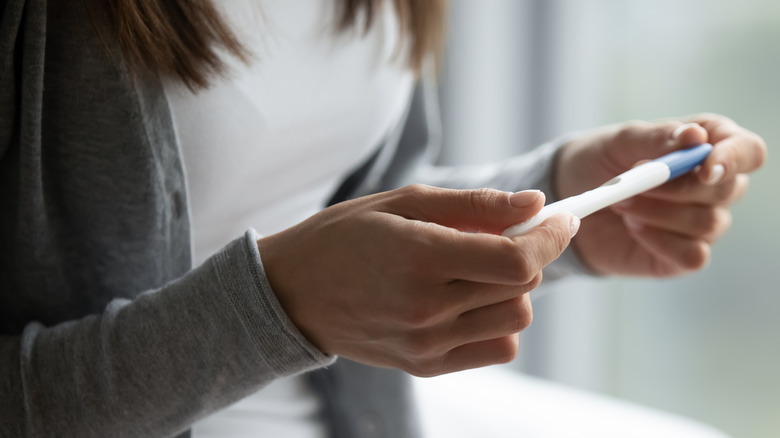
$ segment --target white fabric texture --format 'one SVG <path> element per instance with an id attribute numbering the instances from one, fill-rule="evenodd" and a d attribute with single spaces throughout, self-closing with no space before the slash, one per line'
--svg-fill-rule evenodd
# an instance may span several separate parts
<path id="1" fill-rule="evenodd" d="M 398 53 L 399 30 L 393 8 L 388 3 L 367 35 L 354 30 L 336 34 L 334 18 L 335 4 L 320 0 L 231 0 L 218 2 L 234 25 L 241 39 L 255 56 L 250 67 L 234 62 L 231 77 L 215 82 L 209 89 L 193 93 L 182 85 L 166 84 L 187 170 L 193 221 L 196 265 L 220 248 L 238 232 L 251 227 L 265 236 L 304 220 L 323 207 L 343 178 L 368 158 L 388 132 L 398 123 L 406 108 L 415 78 Z M 245 198 L 249 193 L 256 200 L 247 206 Z"/>
<path id="2" fill-rule="evenodd" d="M 398 23 L 393 8 L 388 2 L 367 34 L 351 31 L 336 33 L 334 2 L 317 0 L 223 0 L 216 3 L 254 57 L 250 66 L 233 60 L 231 77 L 214 82 L 210 88 L 193 93 L 181 84 L 164 84 L 181 144 L 189 188 L 196 266 L 244 230 L 252 227 L 265 236 L 296 224 L 320 210 L 344 178 L 366 160 L 403 115 L 415 80 L 400 54 Z M 194 425 L 194 437 L 223 437 L 282 436 L 292 438 L 325 437 L 326 429 L 318 415 L 322 406 L 301 376 L 276 380 L 261 391 Z"/>

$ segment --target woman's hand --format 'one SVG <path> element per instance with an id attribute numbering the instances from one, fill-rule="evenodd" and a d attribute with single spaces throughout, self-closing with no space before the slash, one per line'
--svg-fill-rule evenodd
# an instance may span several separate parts
<path id="1" fill-rule="evenodd" d="M 582 230 L 572 244 L 585 263 L 598 273 L 663 277 L 679 275 L 702 268 L 709 262 L 711 245 L 729 229 L 731 221 L 730 206 L 743 195 L 748 185 L 748 174 L 762 166 L 766 155 L 766 146 L 761 138 L 722 116 L 705 114 L 685 120 L 656 123 L 635 122 L 603 128 L 570 143 L 560 152 L 556 172 L 557 187 L 561 199 L 595 187 L 644 160 L 653 159 L 682 147 L 708 142 L 713 144 L 714 150 L 699 169 L 657 188 L 591 215 L 582 221 Z"/>
<path id="2" fill-rule="evenodd" d="M 518 350 L 517 333 L 527 327 L 533 318 L 528 292 L 540 284 L 542 268 L 558 257 L 578 228 L 579 221 L 568 214 L 557 215 L 526 235 L 510 239 L 499 235 L 506 227 L 528 219 L 541 209 L 545 196 L 534 191 L 513 194 L 491 190 L 449 190 L 423 186 L 413 186 L 341 203 L 326 209 L 295 227 L 257 241 L 268 278 L 282 305 L 297 327 L 322 351 L 372 365 L 399 368 L 418 376 L 429 376 L 513 360 Z"/>

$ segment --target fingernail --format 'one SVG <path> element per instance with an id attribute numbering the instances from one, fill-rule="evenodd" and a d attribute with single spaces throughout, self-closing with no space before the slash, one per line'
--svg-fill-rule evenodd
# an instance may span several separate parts
<path id="1" fill-rule="evenodd" d="M 674 141 L 677 141 L 682 134 L 688 129 L 693 127 L 700 126 L 698 123 L 686 123 L 681 125 L 673 131 L 672 137 Z"/>
<path id="2" fill-rule="evenodd" d="M 710 173 L 705 182 L 708 185 L 713 185 L 718 183 L 723 177 L 725 173 L 725 167 L 720 164 L 716 164 L 710 169 Z"/>
<path id="3" fill-rule="evenodd" d="M 536 199 L 543 193 L 539 190 L 526 190 L 518 192 L 512 194 L 509 199 L 510 203 L 513 207 L 526 207 L 530 205 L 536 201 Z"/>
<path id="4" fill-rule="evenodd" d="M 581 221 L 577 216 L 572 215 L 570 221 L 570 237 L 574 237 L 577 233 L 580 227 Z"/>

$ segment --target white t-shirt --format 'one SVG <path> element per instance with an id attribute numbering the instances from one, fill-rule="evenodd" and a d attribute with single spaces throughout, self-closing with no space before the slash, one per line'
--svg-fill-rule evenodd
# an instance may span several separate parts
<path id="1" fill-rule="evenodd" d="M 216 80 L 210 88 L 193 93 L 181 84 L 165 83 L 182 151 L 189 187 L 195 259 L 197 265 L 250 227 L 265 235 L 280 231 L 309 217 L 322 208 L 343 179 L 368 158 L 391 129 L 401 121 L 415 80 L 401 53 L 398 22 L 391 2 L 386 2 L 368 33 L 362 34 L 360 24 L 352 30 L 336 33 L 337 5 L 331 0 L 220 0 L 216 3 L 254 57 L 250 66 L 231 60 L 232 73 L 229 79 Z M 194 437 L 238 437 L 261 436 L 307 437 L 325 436 L 325 429 L 316 416 L 321 406 L 301 376 L 274 381 L 268 388 L 195 425 Z"/>

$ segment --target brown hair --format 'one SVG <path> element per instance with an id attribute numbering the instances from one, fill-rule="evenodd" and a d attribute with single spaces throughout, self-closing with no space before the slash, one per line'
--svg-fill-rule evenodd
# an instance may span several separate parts
<path id="1" fill-rule="evenodd" d="M 246 62 L 250 59 L 250 54 L 237 38 L 219 14 L 211 0 L 84 0 L 101 37 L 107 43 L 113 39 L 118 40 L 121 55 L 133 70 L 149 70 L 179 79 L 192 89 L 206 87 L 211 76 L 225 73 L 227 67 L 219 54 L 220 49 Z M 409 66 L 419 73 L 428 54 L 435 54 L 437 62 L 444 36 L 446 0 L 392 0 L 398 13 L 402 35 L 410 41 Z M 362 12 L 367 17 L 363 31 L 367 31 L 373 23 L 375 12 L 384 0 L 337 0 L 340 16 L 336 30 L 343 31 L 355 26 Z"/>

